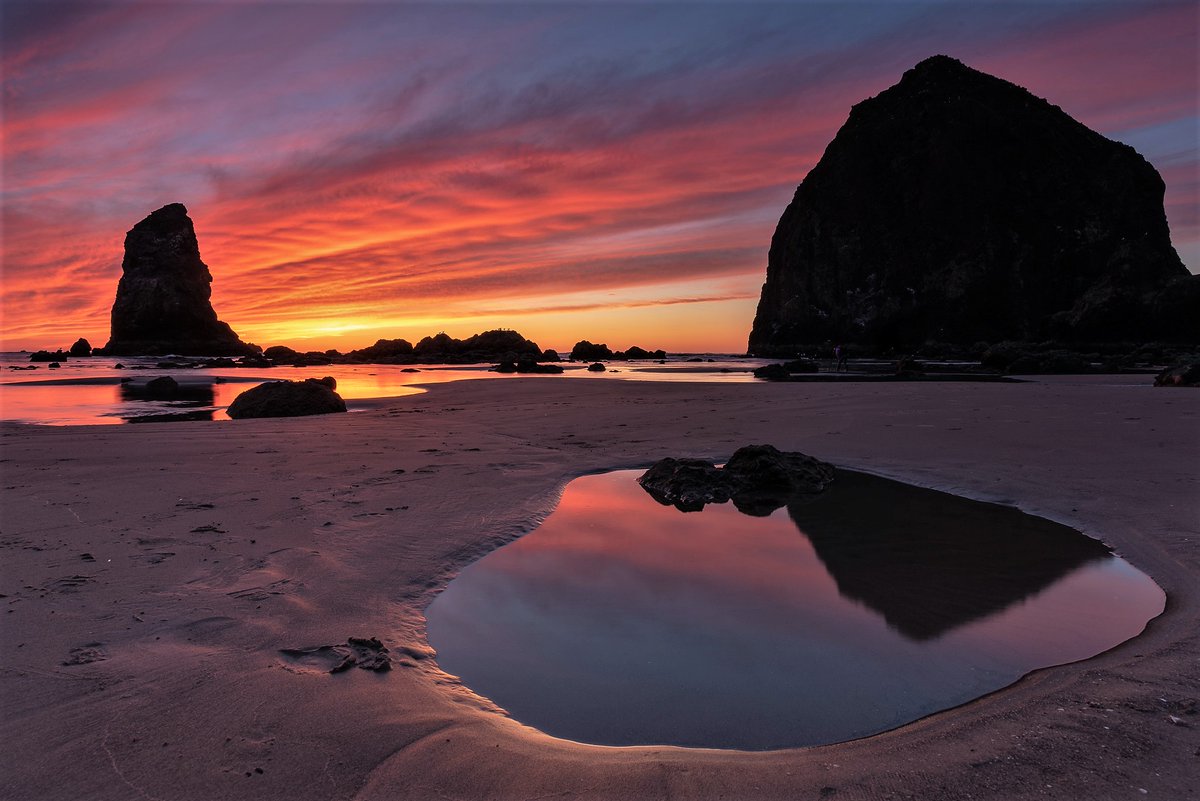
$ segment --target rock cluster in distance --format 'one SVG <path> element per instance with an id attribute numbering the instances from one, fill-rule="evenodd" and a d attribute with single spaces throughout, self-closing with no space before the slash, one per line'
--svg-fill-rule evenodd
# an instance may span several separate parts
<path id="1" fill-rule="evenodd" d="M 1164 183 L 1155 169 L 1131 147 L 1107 139 L 1021 87 L 975 70 L 947 56 L 933 56 L 906 72 L 896 85 L 854 106 L 847 120 L 797 190 L 772 236 L 766 277 L 749 341 L 752 356 L 786 357 L 823 342 L 855 342 L 874 347 L 911 346 L 930 341 L 967 344 L 983 341 L 1200 341 L 1200 277 L 1191 277 L 1171 244 L 1163 207 Z"/>
<path id="2" fill-rule="evenodd" d="M 241 341 L 228 324 L 219 320 L 210 302 L 212 277 L 207 266 L 201 259 L 193 224 L 182 204 L 175 203 L 160 208 L 135 225 L 126 235 L 122 274 L 111 313 L 111 337 L 103 351 L 108 355 L 158 355 L 167 354 L 223 356 L 257 353 L 257 348 Z"/>

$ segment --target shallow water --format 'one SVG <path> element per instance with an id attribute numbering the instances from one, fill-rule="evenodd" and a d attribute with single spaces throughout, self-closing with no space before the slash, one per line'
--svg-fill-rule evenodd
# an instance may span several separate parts
<path id="1" fill-rule="evenodd" d="M 465 568 L 427 610 L 428 635 L 441 667 L 524 723 L 557 737 L 602 745 L 671 745 L 762 750 L 840 742 L 890 729 L 1005 687 L 1035 669 L 1087 658 L 1135 636 L 1163 609 L 1165 596 L 1154 582 L 1096 542 L 1067 527 L 1016 511 L 843 470 L 826 494 L 760 518 L 745 516 L 727 504 L 688 514 L 658 504 L 634 482 L 640 471 L 621 471 L 572 480 L 555 510 L 538 529 Z"/>
<path id="2" fill-rule="evenodd" d="M 189 419 L 229 420 L 225 410 L 238 394 L 263 381 L 332 376 L 338 381 L 337 389 L 353 412 L 358 400 L 405 396 L 423 391 L 417 385 L 478 378 L 521 380 L 531 376 L 489 372 L 490 365 L 332 365 L 298 368 L 158 369 L 155 365 L 171 358 L 99 357 L 70 359 L 54 370 L 41 362 L 35 370 L 17 369 L 30 366 L 29 353 L 0 353 L 0 420 L 56 425 L 149 422 Z M 653 361 L 613 362 L 606 373 L 587 372 L 585 364 L 562 364 L 567 372 L 554 378 L 726 382 L 754 381 L 751 371 L 766 360 L 727 356 L 703 363 L 671 361 L 664 365 Z M 170 402 L 140 400 L 121 390 L 120 379 L 131 379 L 140 384 L 162 375 L 170 375 L 188 390 L 188 398 Z M 419 372 L 404 372 L 407 367 Z"/>

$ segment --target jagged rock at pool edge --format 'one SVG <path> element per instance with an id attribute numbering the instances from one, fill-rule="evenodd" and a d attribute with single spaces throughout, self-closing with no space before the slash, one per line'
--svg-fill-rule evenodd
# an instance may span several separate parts
<path id="1" fill-rule="evenodd" d="M 722 469 L 705 460 L 665 458 L 656 463 L 638 479 L 639 484 L 660 503 L 675 506 L 682 511 L 700 511 L 707 503 L 723 503 L 731 499 L 740 511 L 756 516 L 765 516 L 798 497 L 822 492 L 833 480 L 835 473 L 832 465 L 798 452 L 782 452 L 770 445 L 750 445 L 737 450 Z"/>
<path id="2" fill-rule="evenodd" d="M 238 395 L 228 408 L 228 415 L 234 419 L 272 417 L 306 416 L 347 411 L 345 402 L 334 390 L 336 383 L 332 376 L 319 379 L 308 379 L 301 381 L 284 381 L 264 383 Z"/>
<path id="3" fill-rule="evenodd" d="M 766 277 L 748 345 L 752 356 L 788 357 L 825 342 L 857 343 L 876 349 L 908 349 L 930 340 L 946 343 L 1061 340 L 1065 342 L 1200 341 L 1200 276 L 1191 276 L 1172 247 L 1163 206 L 1164 182 L 1155 169 L 1130 146 L 1108 140 L 1024 89 L 943 56 L 933 56 L 906 72 L 898 84 L 855 106 L 822 157 L 803 180 L 779 222 L 771 242 Z"/>
<path id="4" fill-rule="evenodd" d="M 207 266 L 201 259 L 194 227 L 185 207 L 177 203 L 160 208 L 135 225 L 126 235 L 122 274 L 111 313 L 111 337 L 104 349 L 105 355 L 243 355 L 258 352 L 255 347 L 241 341 L 229 326 L 219 320 L 210 303 L 212 276 Z"/>

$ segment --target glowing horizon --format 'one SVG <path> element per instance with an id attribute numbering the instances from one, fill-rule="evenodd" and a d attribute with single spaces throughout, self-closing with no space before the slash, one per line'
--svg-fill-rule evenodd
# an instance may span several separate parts
<path id="1" fill-rule="evenodd" d="M 6 2 L 3 12 L 3 294 L 0 348 L 66 347 L 79 335 L 103 346 L 127 230 L 157 207 L 182 201 L 195 223 L 202 257 L 213 273 L 213 308 L 245 341 L 307 349 L 364 347 L 383 337 L 415 340 L 442 330 L 460 338 L 495 327 L 514 328 L 543 347 L 567 348 L 580 339 L 681 352 L 744 352 L 775 222 L 854 104 L 893 84 L 914 63 L 938 51 L 1030 89 L 1100 133 L 1132 145 L 1162 173 L 1174 245 L 1193 273 L 1200 269 L 1196 14 L 1189 3 L 974 4 L 905 2 L 864 5 L 420 5 L 330 2 L 110 3 Z"/>

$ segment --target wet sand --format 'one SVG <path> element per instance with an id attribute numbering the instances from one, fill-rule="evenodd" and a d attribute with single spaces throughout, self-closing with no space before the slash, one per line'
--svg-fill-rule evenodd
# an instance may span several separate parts
<path id="1" fill-rule="evenodd" d="M 451 798 L 455 799 L 824 798 L 850 799 L 1195 798 L 1200 786 L 1200 547 L 1200 394 L 1095 377 L 1012 384 L 967 383 L 720 385 L 527 379 L 446 384 L 354 414 L 317 418 L 74 428 L 4 426 L 0 693 L 4 700 L 0 797 L 18 799 Z M 985 500 L 1012 503 L 1100 538 L 1167 590 L 1167 609 L 1140 637 L 1089 661 L 1037 672 L 1005 690 L 888 733 L 840 745 L 766 753 L 585 746 L 546 737 L 503 716 L 439 669 L 425 642 L 422 610 L 463 564 L 536 526 L 570 478 L 588 471 L 644 465 L 666 454 L 721 458 L 749 442 L 767 442 L 853 468 Z M 328 665 L 280 653 L 348 642 L 349 637 L 378 637 L 392 650 L 393 670 L 327 673 Z"/>

